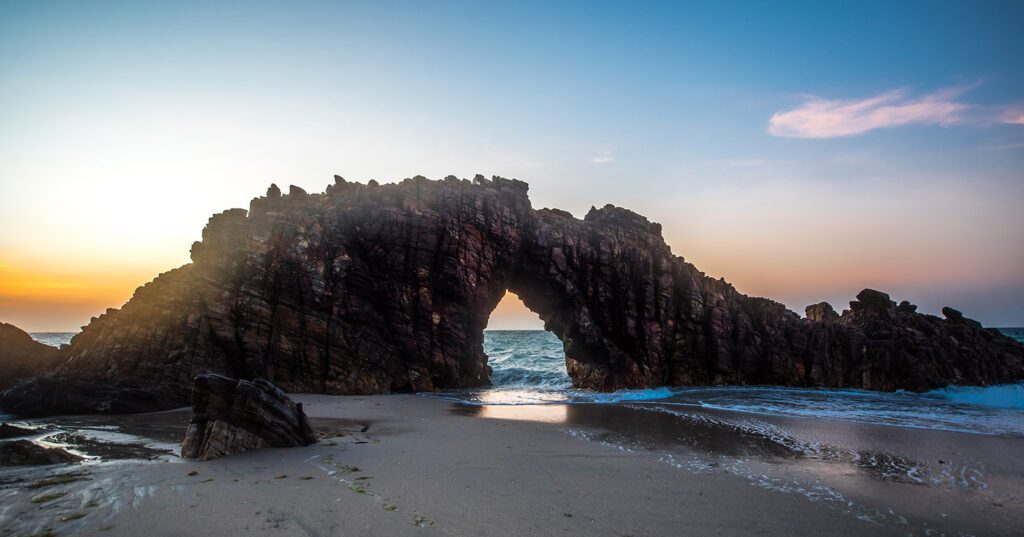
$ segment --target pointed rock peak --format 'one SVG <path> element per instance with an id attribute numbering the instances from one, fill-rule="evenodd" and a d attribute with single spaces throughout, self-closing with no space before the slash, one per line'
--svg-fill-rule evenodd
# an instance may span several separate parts
<path id="1" fill-rule="evenodd" d="M 267 197 L 272 199 L 281 198 L 281 191 L 276 184 L 272 183 L 267 191 Z"/>
<path id="2" fill-rule="evenodd" d="M 302 198 L 308 196 L 307 192 L 302 188 L 295 185 L 289 185 L 289 196 L 298 198 Z"/>

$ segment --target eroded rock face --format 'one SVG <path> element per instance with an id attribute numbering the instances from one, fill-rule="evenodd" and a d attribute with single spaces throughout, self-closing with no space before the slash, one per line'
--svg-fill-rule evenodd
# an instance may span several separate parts
<path id="1" fill-rule="evenodd" d="M 0 390 L 6 389 L 19 379 L 38 376 L 44 374 L 58 365 L 61 358 L 57 348 L 37 342 L 27 333 L 12 325 L 5 323 L 0 323 Z"/>
<path id="2" fill-rule="evenodd" d="M 839 319 L 839 315 L 828 302 L 821 302 L 816 304 L 810 305 L 805 308 L 805 312 L 806 318 L 812 321 L 833 321 Z"/>
<path id="3" fill-rule="evenodd" d="M 14 440 L 10 441 L 0 442 L 0 466 L 41 465 L 75 462 L 82 458 L 61 448 L 40 446 L 28 440 Z"/>
<path id="4" fill-rule="evenodd" d="M 215 374 L 204 374 L 196 377 L 192 394 L 193 416 L 181 448 L 181 457 L 203 460 L 269 447 L 291 447 L 308 445 L 317 441 L 300 404 L 295 403 L 279 388 L 261 378 L 251 381 L 233 379 Z"/>
<path id="5" fill-rule="evenodd" d="M 474 180 L 410 178 L 398 184 L 349 183 L 338 177 L 325 193 L 309 193 L 293 187 L 286 196 L 276 187 L 251 202 L 249 210 L 233 209 L 212 217 L 192 251 L 192 263 L 164 274 L 140 289 L 125 306 L 100 316 L 75 337 L 55 378 L 145 387 L 164 400 L 186 403 L 194 376 L 211 371 L 242 379 L 265 378 L 287 391 L 350 394 L 421 391 L 478 386 L 489 382 L 490 374 L 482 348 L 482 329 L 506 289 L 516 293 L 564 343 L 569 373 L 577 387 L 604 390 L 665 385 L 764 384 L 923 390 L 951 383 L 982 384 L 1018 381 L 1024 376 L 1024 345 L 952 314 L 945 320 L 898 307 L 882 292 L 865 290 L 841 317 L 818 304 L 809 321 L 771 300 L 744 296 L 723 280 L 710 278 L 673 253 L 662 238 L 660 226 L 628 210 L 608 205 L 577 219 L 563 210 L 531 208 L 525 182 L 477 176 Z"/>

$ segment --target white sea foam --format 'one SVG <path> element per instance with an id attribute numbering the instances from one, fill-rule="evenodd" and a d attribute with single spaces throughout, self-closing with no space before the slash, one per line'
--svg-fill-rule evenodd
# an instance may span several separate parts
<path id="1" fill-rule="evenodd" d="M 30 336 L 37 341 L 46 345 L 57 347 L 59 347 L 64 344 L 69 344 L 71 339 L 78 334 L 75 332 L 38 332 L 34 333 L 30 333 Z"/>

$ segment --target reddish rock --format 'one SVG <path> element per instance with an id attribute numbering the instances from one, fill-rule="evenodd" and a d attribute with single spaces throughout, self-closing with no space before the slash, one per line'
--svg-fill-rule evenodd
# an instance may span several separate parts
<path id="1" fill-rule="evenodd" d="M 313 444 L 316 440 L 300 404 L 296 404 L 277 387 L 262 379 L 251 381 L 233 379 L 213 374 L 196 376 L 192 396 L 193 416 L 181 448 L 181 457 L 205 460 L 267 447 L 292 447 Z"/>

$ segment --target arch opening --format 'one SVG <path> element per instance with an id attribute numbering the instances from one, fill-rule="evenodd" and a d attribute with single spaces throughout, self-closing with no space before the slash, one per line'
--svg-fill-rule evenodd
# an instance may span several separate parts
<path id="1" fill-rule="evenodd" d="M 567 372 L 563 342 L 553 333 L 545 329 L 539 314 L 527 307 L 521 298 L 508 289 L 491 313 L 483 333 L 483 349 L 492 372 L 492 386 L 478 394 L 481 403 L 531 403 L 560 401 L 564 399 L 566 390 L 572 388 L 572 382 Z"/>

